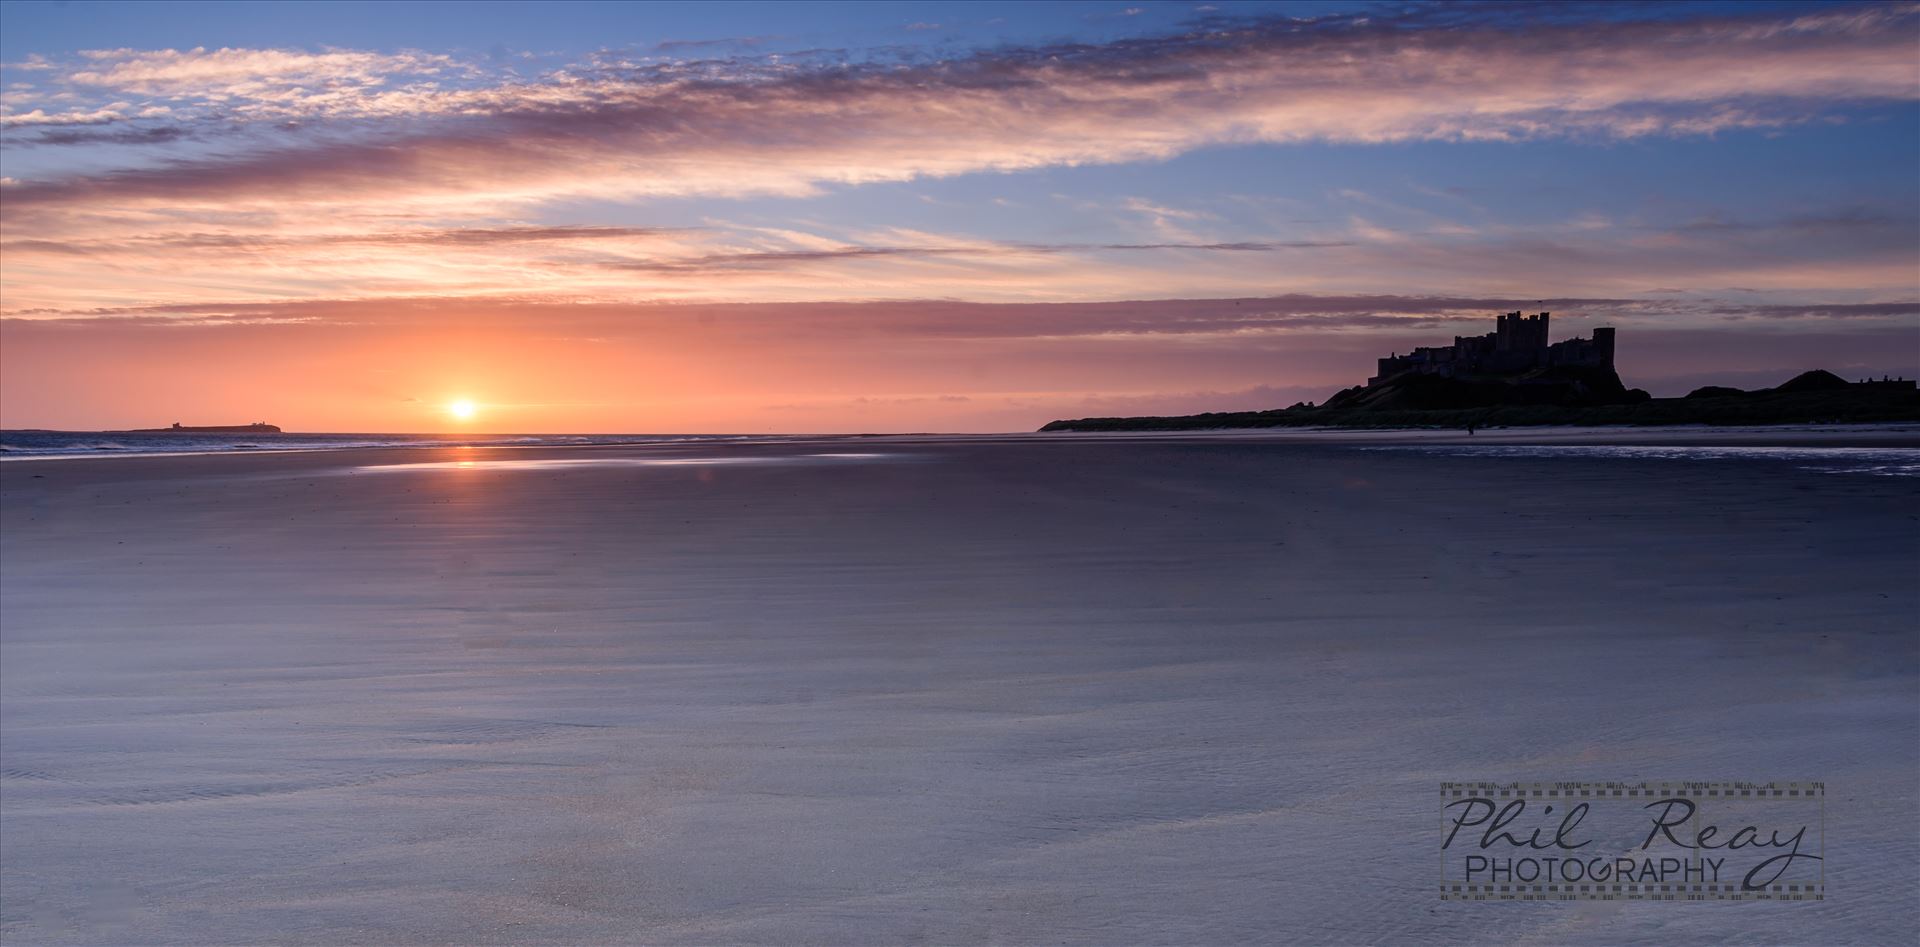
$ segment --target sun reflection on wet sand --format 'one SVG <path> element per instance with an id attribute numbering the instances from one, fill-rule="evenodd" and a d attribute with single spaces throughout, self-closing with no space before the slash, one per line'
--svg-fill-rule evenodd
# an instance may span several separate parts
<path id="1" fill-rule="evenodd" d="M 880 453 L 842 453 L 725 457 L 708 456 L 690 457 L 643 457 L 617 456 L 582 458 L 528 458 L 485 460 L 466 460 L 365 465 L 353 468 L 357 471 L 379 472 L 475 469 L 532 470 L 595 467 L 677 467 L 797 465 L 802 464 L 859 462 L 905 459 L 911 455 Z"/>

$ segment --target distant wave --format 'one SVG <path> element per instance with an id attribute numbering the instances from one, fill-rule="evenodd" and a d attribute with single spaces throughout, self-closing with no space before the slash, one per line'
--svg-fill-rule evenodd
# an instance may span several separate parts
<path id="1" fill-rule="evenodd" d="M 263 437 L 257 433 L 207 434 L 65 432 L 12 430 L 0 432 L 0 461 L 55 457 L 186 454 L 473 446 L 606 446 L 726 441 L 784 441 L 790 437 L 767 435 L 553 435 L 531 434 L 491 435 L 288 434 Z"/>
<path id="2" fill-rule="evenodd" d="M 1461 457 L 1601 458 L 1711 461 L 1752 460 L 1795 462 L 1803 469 L 1827 473 L 1920 477 L 1920 448 L 1683 446 L 1547 445 L 1382 445 L 1357 448 L 1363 450 L 1417 452 Z"/>

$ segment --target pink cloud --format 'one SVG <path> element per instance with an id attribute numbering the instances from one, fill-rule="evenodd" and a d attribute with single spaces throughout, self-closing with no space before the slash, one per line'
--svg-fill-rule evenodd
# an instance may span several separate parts
<path id="1" fill-rule="evenodd" d="M 717 220 L 699 229 L 511 224 L 402 230 L 369 229 L 366 217 L 302 219 L 299 230 L 270 213 L 263 224 L 246 217 L 135 213 L 86 218 L 88 235 L 10 233 L 4 243 L 7 314 L 34 309 L 82 310 L 199 303 L 217 286 L 223 301 L 270 303 L 347 294 L 379 298 L 547 294 L 587 302 L 763 300 L 840 301 L 951 298 L 1012 302 L 1349 292 L 1357 287 L 1387 293 L 1526 297 L 1547 286 L 1571 294 L 1625 298 L 1643 296 L 1649 286 L 1746 286 L 1818 301 L 1849 303 L 1920 296 L 1911 258 L 1916 239 L 1910 222 L 1845 209 L 1773 220 L 1703 220 L 1664 230 L 1611 226 L 1395 231 L 1361 221 L 1326 225 L 1295 239 L 1140 241 L 1034 243 L 885 228 L 860 232 L 749 227 Z M 1203 230 L 1213 224 L 1195 217 L 1186 223 Z"/>
<path id="2" fill-rule="evenodd" d="M 23 182 L 9 197 L 9 214 L 34 218 L 51 210 L 102 203 L 190 207 L 238 200 L 326 205 L 400 201 L 427 205 L 465 199 L 521 204 L 573 197 L 622 198 L 685 194 L 808 193 L 819 186 L 1092 163 L 1162 159 L 1208 145 L 1248 142 L 1498 140 L 1563 135 L 1690 135 L 1807 120 L 1835 101 L 1910 101 L 1920 96 L 1920 62 L 1912 54 L 1915 8 L 1889 5 L 1782 20 L 1763 16 L 1535 26 L 1521 32 L 1484 26 L 1418 29 L 1379 19 L 1304 26 L 1288 21 L 1100 45 L 998 50 L 928 65 L 774 67 L 752 61 L 574 68 L 533 81 L 383 87 L 387 71 L 444 68 L 438 61 L 346 52 L 314 54 L 235 50 L 134 54 L 66 77 L 114 88 L 219 95 L 228 110 L 376 119 L 358 140 L 269 148 L 242 157 L 129 168 L 114 173 Z M 315 75 L 338 80 L 311 91 L 298 84 Z"/>

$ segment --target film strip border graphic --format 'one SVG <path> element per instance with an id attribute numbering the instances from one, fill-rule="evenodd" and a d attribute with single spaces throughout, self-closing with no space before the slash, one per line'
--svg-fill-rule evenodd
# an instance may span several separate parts
<path id="1" fill-rule="evenodd" d="M 1759 890 L 1745 890 L 1738 884 L 1667 885 L 1580 885 L 1574 884 L 1538 885 L 1444 884 L 1440 886 L 1442 900 L 1658 900 L 1687 901 L 1721 900 L 1734 901 L 1781 901 L 1824 900 L 1825 883 L 1802 883 L 1787 885 L 1775 885 Z"/>
<path id="2" fill-rule="evenodd" d="M 1676 797 L 1694 799 L 1772 798 L 1825 799 L 1825 782 L 1711 782 L 1664 781 L 1660 782 L 1441 782 L 1442 798 L 1453 799 L 1475 796 L 1498 799 L 1529 798 Z"/>
<path id="3" fill-rule="evenodd" d="M 1532 799 L 1669 798 L 1731 800 L 1777 799 L 1819 803 L 1824 823 L 1825 782 L 1655 781 L 1631 782 L 1443 782 L 1440 788 L 1443 801 L 1474 797 L 1494 799 Z M 1824 870 L 1822 881 L 1772 885 L 1752 891 L 1738 884 L 1475 884 L 1441 881 L 1440 899 L 1462 901 L 1518 900 L 1807 901 L 1825 900 Z M 1824 841 L 1824 824 L 1819 838 Z"/>

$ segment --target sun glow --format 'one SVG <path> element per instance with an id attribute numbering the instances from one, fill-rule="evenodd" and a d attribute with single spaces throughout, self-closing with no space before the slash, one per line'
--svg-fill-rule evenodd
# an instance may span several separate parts
<path id="1" fill-rule="evenodd" d="M 457 420 L 469 420 L 476 414 L 477 406 L 471 400 L 463 399 L 451 401 L 447 406 L 447 412 Z"/>

